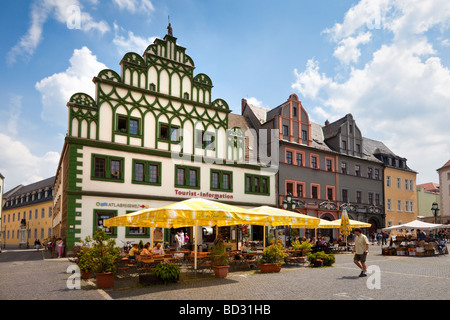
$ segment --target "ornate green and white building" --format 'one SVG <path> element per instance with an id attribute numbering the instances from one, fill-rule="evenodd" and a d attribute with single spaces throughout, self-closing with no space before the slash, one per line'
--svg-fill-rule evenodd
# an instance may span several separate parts
<path id="1" fill-rule="evenodd" d="M 194 75 L 195 63 L 186 53 L 186 49 L 178 45 L 170 30 L 169 34 L 150 45 L 142 56 L 132 52 L 125 54 L 121 63 L 121 75 L 112 70 L 102 70 L 93 80 L 96 87 L 96 98 L 83 93 L 75 93 L 67 104 L 69 113 L 68 130 L 57 172 L 55 187 L 53 233 L 66 239 L 67 248 L 69 252 L 75 244 L 101 227 L 104 219 L 147 208 L 155 208 L 188 198 L 199 197 L 247 207 L 256 207 L 262 205 L 276 205 L 275 173 L 258 164 L 248 162 L 248 140 L 246 136 L 245 120 L 234 121 L 239 115 L 232 115 L 226 100 L 212 98 L 212 81 L 205 73 Z M 150 231 L 146 228 L 108 228 L 107 232 L 121 241 L 149 241 Z M 170 230 L 163 230 L 164 241 L 170 241 Z"/>

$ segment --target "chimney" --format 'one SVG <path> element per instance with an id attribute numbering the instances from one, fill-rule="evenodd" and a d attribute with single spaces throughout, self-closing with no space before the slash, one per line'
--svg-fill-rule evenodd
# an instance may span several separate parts
<path id="1" fill-rule="evenodd" d="M 247 100 L 246 99 L 242 99 L 241 102 L 241 115 L 243 115 L 244 109 L 247 104 Z"/>
<path id="2" fill-rule="evenodd" d="M 325 122 L 325 124 L 326 126 L 330 124 L 330 121 L 329 123 L 328 118 Z"/>

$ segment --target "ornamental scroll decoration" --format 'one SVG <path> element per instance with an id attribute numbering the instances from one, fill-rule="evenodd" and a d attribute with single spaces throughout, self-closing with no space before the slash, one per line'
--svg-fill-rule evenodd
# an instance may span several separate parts
<path id="1" fill-rule="evenodd" d="M 345 209 L 349 212 L 356 212 L 358 208 L 358 206 L 350 203 L 344 203 L 340 205 L 340 210 Z"/>
<path id="2" fill-rule="evenodd" d="M 337 210 L 337 204 L 333 202 L 329 201 L 325 201 L 319 204 L 319 208 L 329 210 Z"/>

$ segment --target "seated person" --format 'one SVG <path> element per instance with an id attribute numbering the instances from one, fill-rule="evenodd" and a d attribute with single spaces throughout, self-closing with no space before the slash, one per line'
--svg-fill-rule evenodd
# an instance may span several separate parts
<path id="1" fill-rule="evenodd" d="M 146 244 L 145 244 L 143 249 L 141 253 L 142 256 L 150 256 L 152 254 L 150 250 L 150 244 L 148 243 Z"/>
<path id="2" fill-rule="evenodd" d="M 244 243 L 244 244 L 241 248 L 241 252 L 243 253 L 247 253 L 250 247 L 249 242 L 247 239 Z"/>
<path id="3" fill-rule="evenodd" d="M 153 249 L 152 252 L 154 254 L 160 255 L 164 255 L 165 253 L 164 254 L 164 250 L 161 246 L 161 244 L 159 241 Z"/>
<path id="4" fill-rule="evenodd" d="M 138 244 L 133 244 L 133 246 L 130 250 L 128 254 L 128 256 L 130 259 L 134 259 L 136 258 L 136 254 L 138 254 L 139 253 L 138 248 Z"/>

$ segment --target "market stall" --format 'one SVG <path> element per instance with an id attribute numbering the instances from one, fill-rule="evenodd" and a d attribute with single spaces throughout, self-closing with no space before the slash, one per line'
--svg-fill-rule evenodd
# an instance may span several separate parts
<path id="1" fill-rule="evenodd" d="M 440 224 L 432 224 L 417 220 L 405 224 L 393 226 L 381 229 L 386 232 L 397 230 L 402 232 L 392 237 L 388 247 L 382 247 L 382 254 L 385 255 L 410 256 L 432 256 L 439 252 L 438 243 L 423 232 L 426 231 L 434 230 L 444 227 Z"/>

